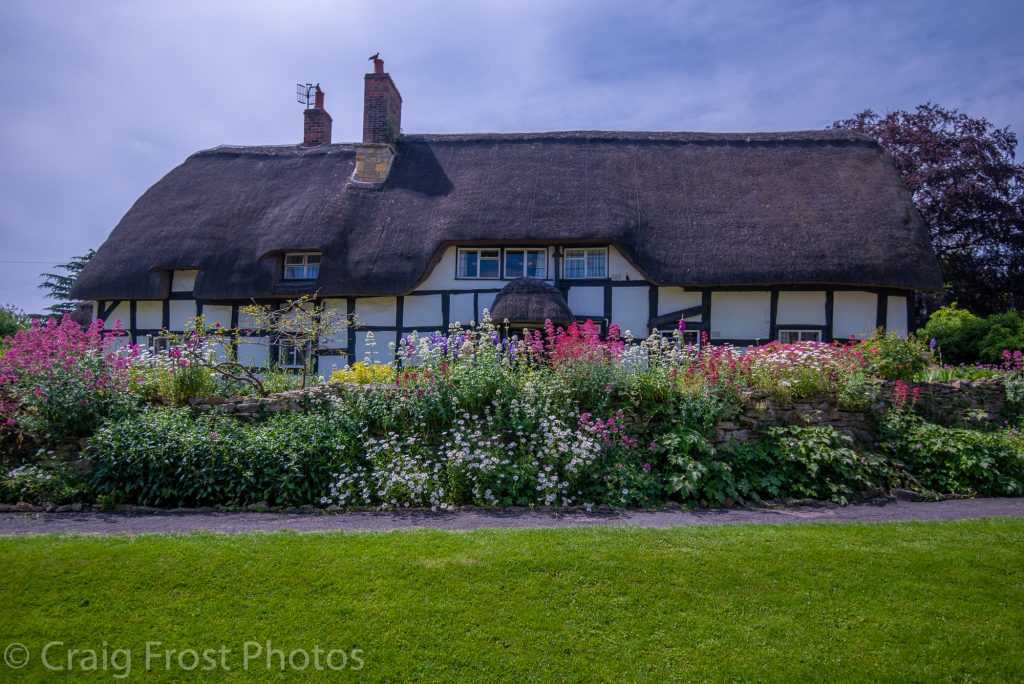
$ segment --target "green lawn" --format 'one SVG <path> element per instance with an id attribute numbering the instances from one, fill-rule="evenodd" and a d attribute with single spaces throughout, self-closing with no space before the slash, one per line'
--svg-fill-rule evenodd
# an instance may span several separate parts
<path id="1" fill-rule="evenodd" d="M 133 681 L 343 680 L 313 669 L 314 648 L 345 650 L 362 669 L 347 676 L 368 680 L 520 681 L 797 680 L 1024 680 L 1024 520 L 1004 519 L 948 523 L 711 527 L 662 530 L 621 529 L 299 534 L 0 538 L 0 650 L 20 641 L 31 650 L 29 666 L 15 671 L 0 662 L 0 681 L 56 679 L 39 663 L 39 649 L 51 640 L 50 664 L 64 667 L 69 649 L 94 649 L 101 668 L 103 650 L 130 649 Z M 167 649 L 219 650 L 229 670 L 183 671 L 174 653 L 166 670 Z M 90 673 L 87 652 L 73 655 L 71 680 L 107 680 L 126 669 L 123 653 L 106 672 Z M 278 673 L 279 655 L 272 656 L 272 670 L 251 643 L 270 643 L 298 666 L 309 656 L 307 670 Z M 162 642 L 150 647 L 152 671 L 145 673 L 146 641 Z M 220 654 L 198 666 L 222 665 Z M 242 670 L 246 647 L 250 658 L 248 671 Z"/>

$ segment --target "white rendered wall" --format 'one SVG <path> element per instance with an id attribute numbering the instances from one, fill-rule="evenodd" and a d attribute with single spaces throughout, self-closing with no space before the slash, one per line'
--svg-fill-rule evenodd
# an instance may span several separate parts
<path id="1" fill-rule="evenodd" d="M 618 326 L 623 335 L 628 331 L 637 339 L 647 338 L 649 331 L 649 290 L 645 287 L 612 287 L 612 322 Z"/>
<path id="2" fill-rule="evenodd" d="M 493 303 L 497 293 L 479 293 L 477 296 L 478 306 L 475 318 L 474 320 L 479 324 L 483 319 L 483 313 L 485 309 L 489 310 L 493 308 Z M 495 323 L 500 324 L 500 321 Z"/>
<path id="3" fill-rule="evenodd" d="M 634 267 L 614 246 L 609 246 L 608 271 L 609 277 L 616 279 L 623 279 L 633 281 L 641 281 L 646 280 L 639 270 Z"/>
<path id="4" fill-rule="evenodd" d="M 907 298 L 898 296 L 889 296 L 887 302 L 887 314 L 886 325 L 887 331 L 891 331 L 901 336 L 905 336 L 909 333 L 907 317 Z"/>
<path id="5" fill-rule="evenodd" d="M 826 292 L 779 292 L 777 319 L 777 325 L 792 325 L 797 324 L 826 325 Z"/>
<path id="6" fill-rule="evenodd" d="M 848 340 L 851 336 L 857 339 L 863 339 L 870 336 L 876 326 L 877 304 L 877 296 L 873 293 L 854 291 L 837 291 L 834 295 L 833 328 L 833 337 L 837 340 Z"/>
<path id="7" fill-rule="evenodd" d="M 334 321 L 340 323 L 346 320 L 347 314 L 347 301 L 343 299 L 326 299 L 323 303 L 325 313 L 330 315 Z M 336 349 L 345 349 L 347 345 L 347 326 L 341 326 L 334 334 L 327 337 L 321 342 L 321 347 Z"/>
<path id="8" fill-rule="evenodd" d="M 662 315 L 702 305 L 702 293 L 694 291 L 687 291 L 679 287 L 660 287 L 658 290 L 658 306 L 657 315 Z M 701 318 L 697 315 L 696 319 Z"/>
<path id="9" fill-rule="evenodd" d="M 187 323 L 196 316 L 196 304 L 194 300 L 170 300 L 169 305 L 169 312 L 170 316 L 169 323 L 169 329 L 173 331 L 183 331 Z"/>
<path id="10" fill-rule="evenodd" d="M 749 339 L 767 341 L 770 335 L 770 292 L 749 291 L 747 292 L 713 292 L 711 296 L 710 336 L 715 339 Z"/>
<path id="11" fill-rule="evenodd" d="M 567 303 L 574 316 L 586 316 L 596 320 L 603 319 L 604 303 L 603 287 L 570 287 L 568 292 Z"/>
<path id="12" fill-rule="evenodd" d="M 328 380 L 333 370 L 347 367 L 347 356 L 318 356 L 318 361 L 317 374 Z"/>
<path id="13" fill-rule="evenodd" d="M 231 328 L 231 317 L 232 307 L 229 305 L 204 305 L 203 310 L 204 320 L 207 327 L 213 327 L 219 323 L 222 328 Z"/>
<path id="14" fill-rule="evenodd" d="M 357 326 L 395 326 L 396 320 L 396 307 L 397 301 L 395 297 L 373 297 L 369 298 L 360 298 L 356 299 L 355 309 Z"/>
<path id="15" fill-rule="evenodd" d="M 406 296 L 403 301 L 403 328 L 413 328 L 421 332 L 439 331 L 443 329 L 442 299 L 440 295 L 426 295 L 422 296 Z"/>
<path id="16" fill-rule="evenodd" d="M 239 341 L 237 355 L 238 363 L 248 366 L 261 367 L 268 365 L 269 361 L 269 343 L 267 338 L 255 337 L 242 337 Z"/>
<path id="17" fill-rule="evenodd" d="M 396 341 L 395 333 L 388 331 L 376 331 L 372 332 L 374 343 L 371 354 L 371 347 L 366 343 L 370 331 L 361 331 L 357 330 L 355 335 L 356 339 L 355 361 L 360 362 L 365 362 L 369 353 L 371 362 L 378 363 L 390 363 L 393 359 L 393 354 L 388 344 Z"/>
<path id="18" fill-rule="evenodd" d="M 463 294 L 461 295 L 450 295 L 450 301 L 449 318 L 452 323 L 459 323 L 465 326 L 476 317 L 473 307 L 474 297 L 472 294 Z"/>
<path id="19" fill-rule="evenodd" d="M 121 322 L 121 326 L 127 330 L 130 326 L 130 301 L 121 301 L 114 309 L 111 313 L 105 320 L 105 327 L 111 330 L 119 319 Z"/>
<path id="20" fill-rule="evenodd" d="M 198 270 L 175 270 L 172 275 L 171 292 L 189 292 L 193 291 L 196 278 L 198 274 Z"/>
<path id="21" fill-rule="evenodd" d="M 158 330 L 163 328 L 163 305 L 162 301 L 137 301 L 136 306 L 136 324 L 138 329 L 151 329 Z"/>

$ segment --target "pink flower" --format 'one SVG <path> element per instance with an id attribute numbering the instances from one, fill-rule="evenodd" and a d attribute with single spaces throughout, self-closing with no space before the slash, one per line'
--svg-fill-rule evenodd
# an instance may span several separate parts
<path id="1" fill-rule="evenodd" d="M 651 470 L 651 464 L 649 463 L 644 463 L 642 467 L 643 471 L 646 472 L 650 472 Z"/>

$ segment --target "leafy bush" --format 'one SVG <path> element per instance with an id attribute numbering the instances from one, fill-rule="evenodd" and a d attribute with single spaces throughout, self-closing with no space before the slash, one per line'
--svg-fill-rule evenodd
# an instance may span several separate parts
<path id="1" fill-rule="evenodd" d="M 1002 361 L 1004 351 L 1024 350 L 1024 318 L 1016 311 L 1010 311 L 992 315 L 985 319 L 987 330 L 984 336 L 979 343 L 979 356 L 981 360 L 993 363 L 998 363 Z"/>
<path id="2" fill-rule="evenodd" d="M 193 417 L 187 409 L 153 409 L 105 424 L 90 441 L 86 455 L 92 466 L 91 485 L 96 494 L 112 496 L 121 502 L 158 506 L 268 503 L 272 505 L 294 505 L 317 504 L 327 493 L 333 475 L 360 452 L 362 427 L 336 404 L 326 404 L 305 413 L 275 414 L 263 422 L 247 423 L 228 417 L 212 415 Z"/>
<path id="3" fill-rule="evenodd" d="M 10 305 L 0 306 L 0 354 L 2 354 L 3 344 L 4 338 L 15 335 L 18 331 L 26 329 L 30 326 L 30 320 L 26 314 L 20 310 Z"/>
<path id="4" fill-rule="evenodd" d="M 1010 431 L 982 430 L 946 427 L 926 422 L 908 411 L 896 411 L 889 415 L 882 426 L 883 446 L 925 489 L 935 492 L 968 495 L 1020 496 L 1024 492 L 1024 454 L 1019 437 Z"/>
<path id="5" fill-rule="evenodd" d="M 755 499 L 787 497 L 824 499 L 844 504 L 865 492 L 892 485 L 897 474 L 883 458 L 855 450 L 852 438 L 830 426 L 799 427 L 801 426 L 769 427 L 758 442 L 734 443 L 720 453 L 721 460 L 730 466 L 735 480 L 735 488 L 741 497 Z"/>
<path id="6" fill-rule="evenodd" d="M 64 463 L 58 462 L 48 467 L 36 465 L 23 465 L 13 469 L 0 478 L 0 501 L 11 503 L 25 502 L 37 505 L 45 503 L 61 504 L 87 500 L 89 493 L 84 478 Z"/>
<path id="7" fill-rule="evenodd" d="M 906 338 L 877 329 L 872 336 L 857 346 L 863 355 L 865 372 L 880 378 L 909 381 L 926 368 L 932 359 L 927 346 L 912 335 Z"/>
<path id="8" fill-rule="evenodd" d="M 917 333 L 921 339 L 935 339 L 944 362 L 956 364 L 968 364 L 980 361 L 991 363 L 1001 363 L 1003 350 L 1024 350 L 1024 320 L 1018 312 L 1012 311 L 992 315 L 987 318 L 980 318 L 965 310 L 957 308 L 956 303 L 939 309 L 931 315 L 925 327 Z"/>

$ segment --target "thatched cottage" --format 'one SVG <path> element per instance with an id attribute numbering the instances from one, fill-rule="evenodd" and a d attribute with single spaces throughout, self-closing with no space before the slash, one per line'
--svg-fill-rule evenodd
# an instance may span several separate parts
<path id="1" fill-rule="evenodd" d="M 862 338 L 878 327 L 905 332 L 911 327 L 912 292 L 941 288 L 940 274 L 927 232 L 889 158 L 875 141 L 849 130 L 741 134 L 583 131 L 518 134 L 401 135 L 401 95 L 379 59 L 365 79 L 363 141 L 333 144 L 322 92 L 305 112 L 304 142 L 292 145 L 217 148 L 196 153 L 152 186 L 128 211 L 75 283 L 74 296 L 95 302 L 95 316 L 110 322 L 118 318 L 143 343 L 166 329 L 179 331 L 198 313 L 225 326 L 239 326 L 239 306 L 314 293 L 330 307 L 356 314 L 359 325 L 317 351 L 321 371 L 363 358 L 371 330 L 381 350 L 404 332 L 443 329 L 450 323 L 480 320 L 484 308 L 517 326 L 590 319 L 644 336 L 652 329 L 672 330 L 681 318 L 694 338 L 705 330 L 712 341 L 745 344 L 773 340 Z M 253 338 L 238 351 L 247 364 L 295 363 L 295 354 Z"/>

